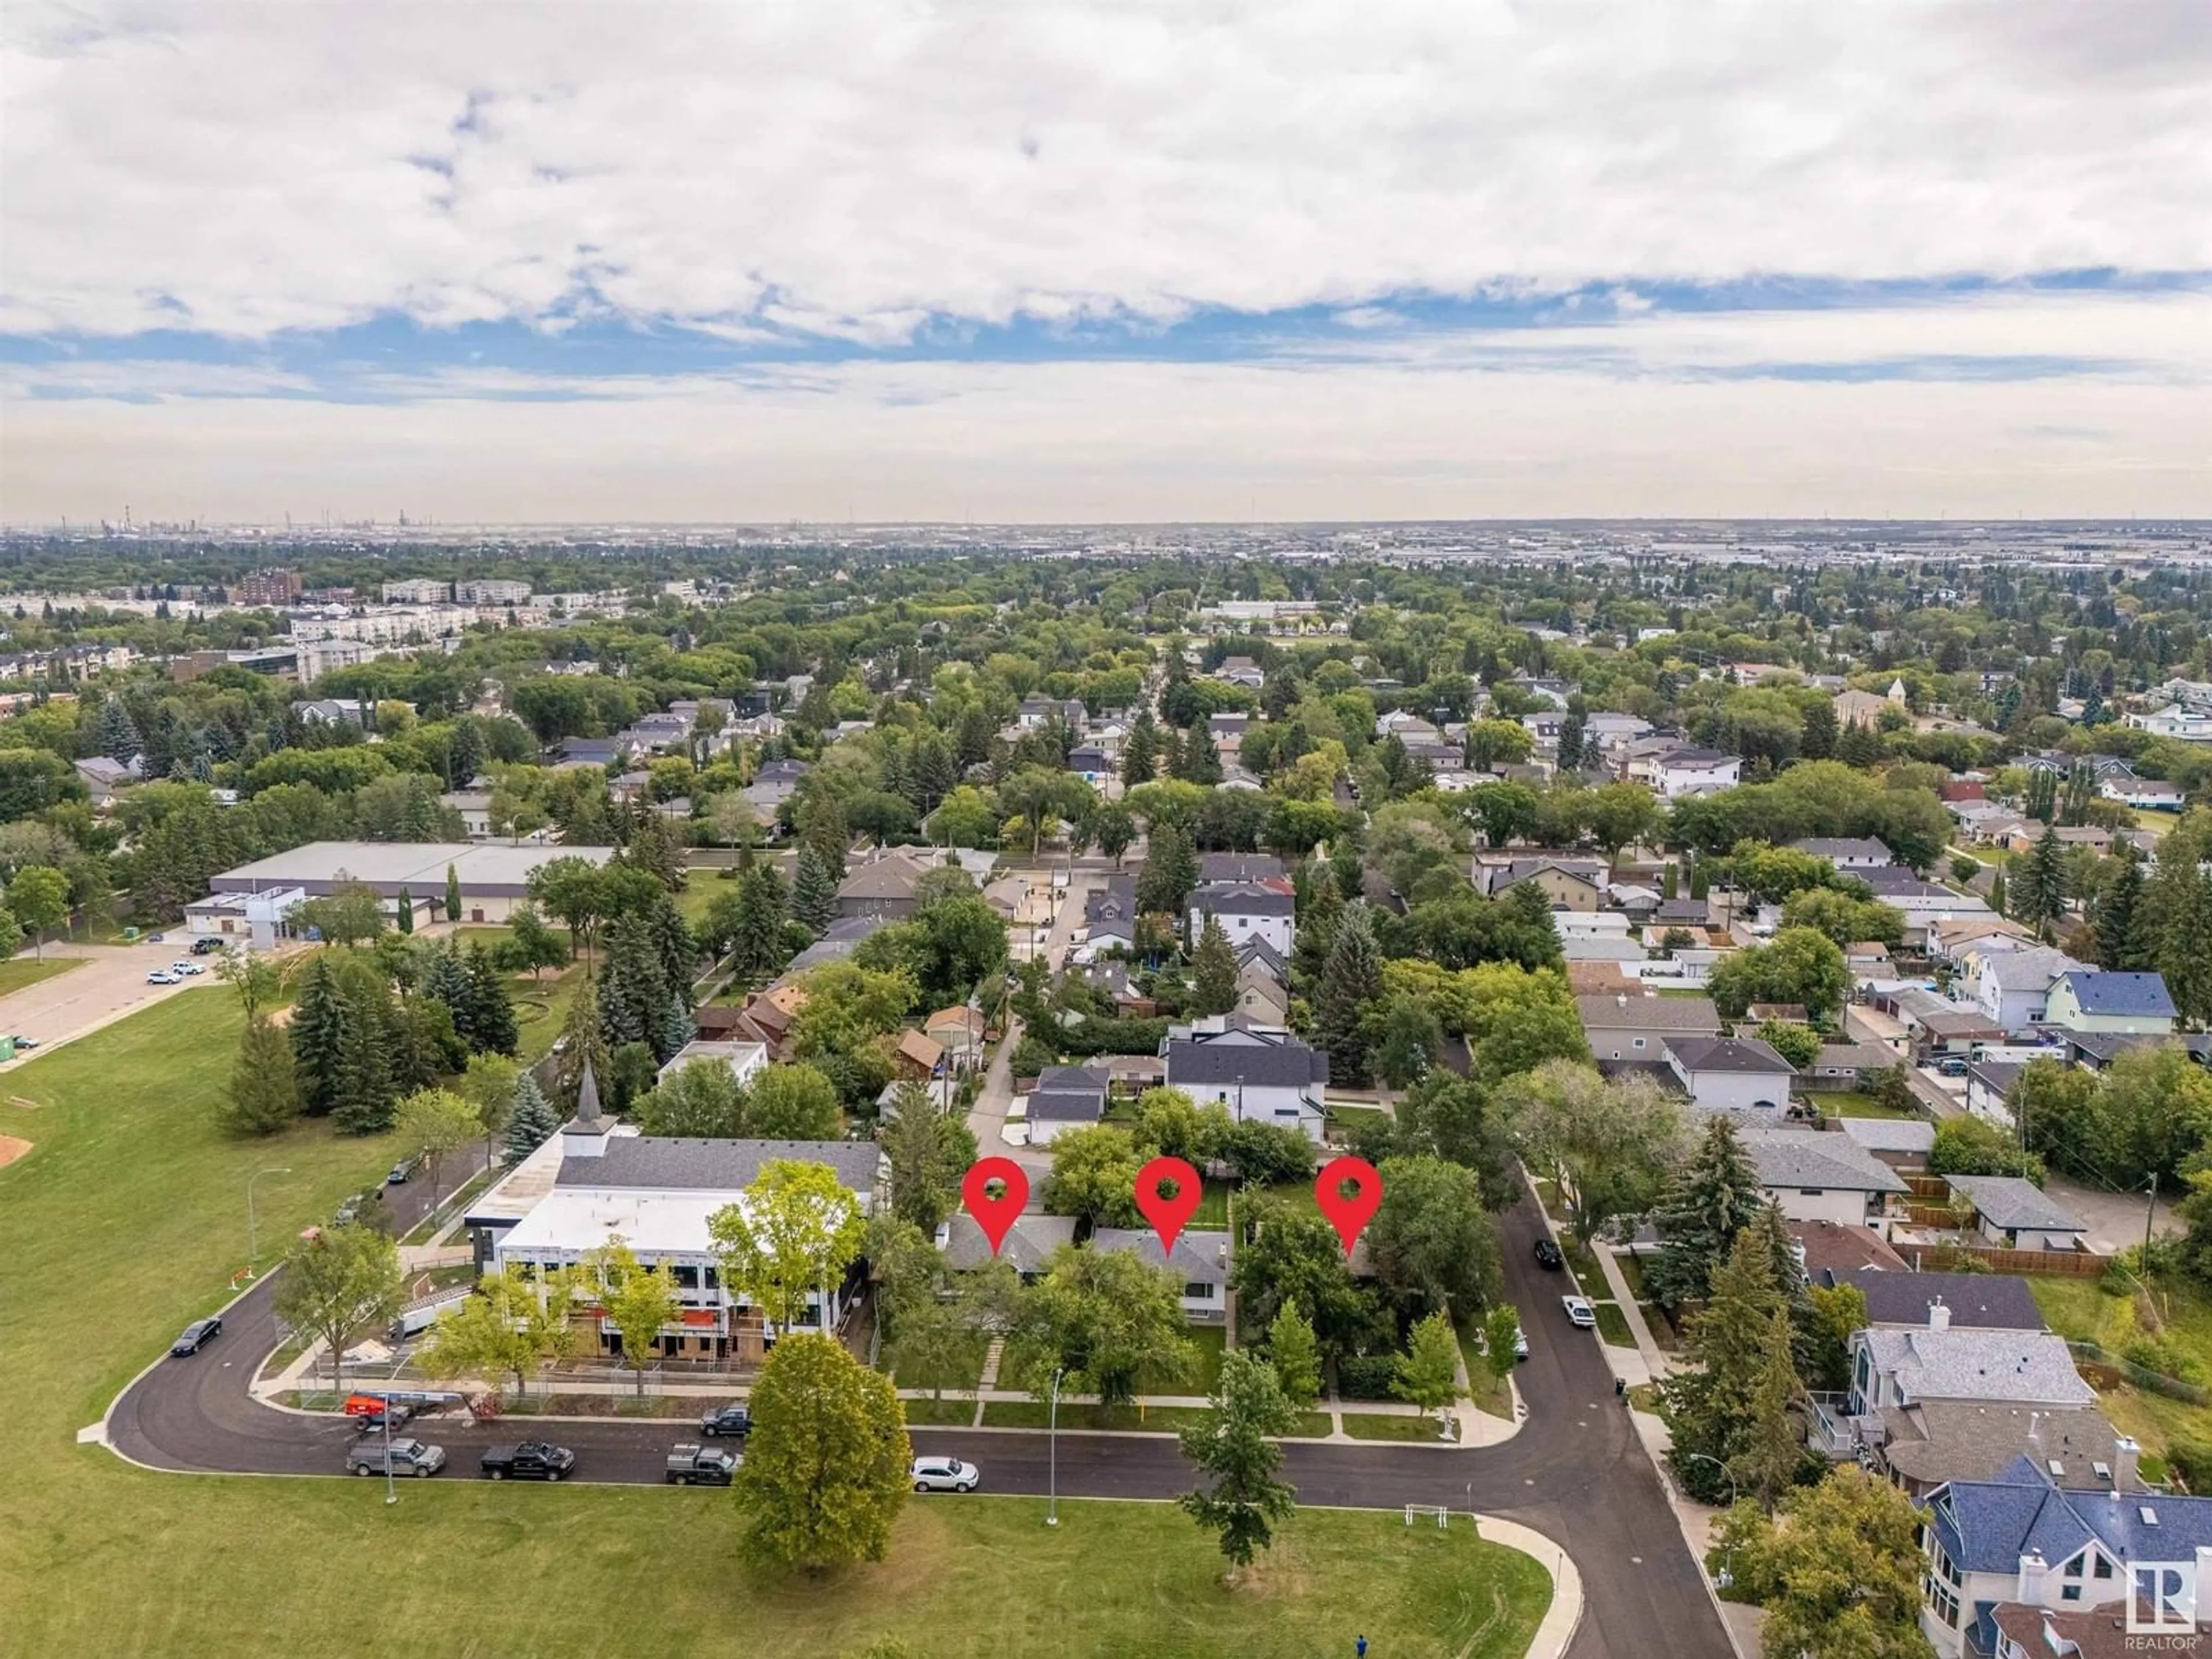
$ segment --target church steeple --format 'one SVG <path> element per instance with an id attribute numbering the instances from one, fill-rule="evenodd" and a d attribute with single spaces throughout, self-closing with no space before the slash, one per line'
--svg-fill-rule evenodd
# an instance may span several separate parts
<path id="1" fill-rule="evenodd" d="M 604 1154 L 611 1127 L 602 1116 L 595 1075 L 588 1054 L 580 1079 L 576 1114 L 562 1128 L 565 1157 L 595 1158 Z"/>

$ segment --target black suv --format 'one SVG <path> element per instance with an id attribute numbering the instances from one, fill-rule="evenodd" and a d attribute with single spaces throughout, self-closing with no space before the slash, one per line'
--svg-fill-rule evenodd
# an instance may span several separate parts
<path id="1" fill-rule="evenodd" d="M 726 1405 L 706 1414 L 700 1421 L 702 1435 L 711 1437 L 726 1435 L 738 1437 L 746 1437 L 750 1431 L 750 1413 L 747 1405 L 739 1403 Z"/>
<path id="2" fill-rule="evenodd" d="M 1534 1251 L 1535 1259 L 1540 1266 L 1547 1270 L 1557 1270 L 1564 1266 L 1564 1255 L 1558 1244 L 1547 1237 L 1535 1241 Z"/>
<path id="3" fill-rule="evenodd" d="M 479 1464 L 487 1477 L 495 1480 L 507 1478 L 543 1480 L 557 1482 L 572 1471 L 575 1459 L 572 1449 L 539 1442 L 526 1442 L 509 1447 L 495 1447 L 484 1452 Z"/>

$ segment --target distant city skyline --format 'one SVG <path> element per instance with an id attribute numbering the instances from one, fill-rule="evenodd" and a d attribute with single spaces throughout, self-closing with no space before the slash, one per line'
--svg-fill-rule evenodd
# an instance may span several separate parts
<path id="1" fill-rule="evenodd" d="M 1649 4 L 1177 9 L 1081 4 L 976 18 L 952 7 L 772 15 L 671 7 L 647 30 L 628 7 L 244 9 L 26 0 L 0 34 L 0 518 L 13 525 L 118 517 L 224 523 L 409 515 L 452 523 L 1256 523 L 1557 518 L 2212 518 L 2212 14 L 2188 0 L 2131 0 L 2087 25 L 2069 4 L 1845 9 L 1785 1 L 1728 15 Z"/>

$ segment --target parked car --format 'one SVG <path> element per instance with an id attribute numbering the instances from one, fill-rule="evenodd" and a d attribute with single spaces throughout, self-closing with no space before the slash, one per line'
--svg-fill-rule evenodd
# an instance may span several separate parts
<path id="1" fill-rule="evenodd" d="M 182 983 L 181 976 L 168 969 L 164 969 L 150 971 L 147 976 L 146 982 L 151 985 L 169 986 Z"/>
<path id="2" fill-rule="evenodd" d="M 1527 1359 L 1530 1353 L 1530 1346 L 1524 1329 L 1516 1324 L 1513 1340 L 1514 1351 L 1516 1360 Z"/>
<path id="3" fill-rule="evenodd" d="M 347 1452 L 347 1464 L 350 1473 L 362 1476 L 386 1472 L 387 1458 L 391 1474 L 428 1478 L 446 1467 L 447 1455 L 444 1448 L 409 1438 L 387 1442 L 380 1436 L 374 1439 L 364 1438 L 355 1443 Z"/>
<path id="4" fill-rule="evenodd" d="M 750 1434 L 750 1408 L 741 1402 L 724 1406 L 708 1413 L 702 1418 L 700 1425 L 702 1435 L 711 1438 L 725 1435 L 741 1437 Z"/>
<path id="5" fill-rule="evenodd" d="M 1535 1243 L 1534 1249 L 1534 1258 L 1540 1267 L 1548 1270 L 1559 1270 L 1564 1267 L 1564 1255 L 1559 1245 L 1549 1237 L 1540 1237 Z"/>
<path id="6" fill-rule="evenodd" d="M 18 1034 L 11 1036 L 9 1040 L 17 1050 L 27 1052 L 37 1048 L 40 1045 L 39 1040 L 25 1035 Z"/>
<path id="7" fill-rule="evenodd" d="M 685 1485 L 729 1486 L 742 1459 L 733 1453 L 691 1443 L 682 1443 L 672 1448 L 666 1460 L 666 1481 L 670 1484 Z"/>
<path id="8" fill-rule="evenodd" d="M 199 976 L 204 974 L 205 970 L 201 965 L 188 959 L 180 959 L 170 963 L 170 971 L 182 977 Z"/>
<path id="9" fill-rule="evenodd" d="M 951 1491 L 963 1493 L 973 1492 L 980 1482 L 980 1471 L 977 1467 L 957 1458 L 938 1457 L 922 1457 L 914 1460 L 911 1469 L 914 1489 L 918 1492 Z"/>
<path id="10" fill-rule="evenodd" d="M 1566 1295 L 1562 1297 L 1562 1304 L 1569 1322 L 1577 1328 L 1594 1328 L 1597 1322 L 1593 1304 L 1586 1297 L 1577 1295 Z"/>
<path id="11" fill-rule="evenodd" d="M 193 1322 L 185 1328 L 173 1344 L 169 1352 L 173 1356 L 181 1357 L 197 1354 L 204 1343 L 220 1334 L 222 1322 L 218 1316 Z"/>
<path id="12" fill-rule="evenodd" d="M 394 1164 L 386 1177 L 386 1184 L 403 1184 L 408 1182 L 422 1163 L 421 1154 L 404 1157 Z"/>
<path id="13" fill-rule="evenodd" d="M 507 1478 L 542 1480 L 557 1483 L 573 1470 L 575 1460 L 573 1450 L 542 1442 L 525 1442 L 511 1446 L 490 1448 L 483 1454 L 479 1464 L 487 1477 L 496 1481 Z"/>
<path id="14" fill-rule="evenodd" d="M 223 940 L 214 937 L 203 937 L 195 939 L 191 946 L 192 954 L 196 956 L 206 955 L 220 951 L 223 947 Z"/>

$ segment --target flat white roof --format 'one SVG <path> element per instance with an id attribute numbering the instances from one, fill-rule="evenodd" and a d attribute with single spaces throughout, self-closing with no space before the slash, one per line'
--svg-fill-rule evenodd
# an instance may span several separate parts
<path id="1" fill-rule="evenodd" d="M 708 1218 L 720 1210 L 744 1200 L 738 1191 L 704 1189 L 678 1192 L 645 1188 L 603 1188 L 556 1187 L 497 1242 L 501 1255 L 555 1255 L 574 1259 L 599 1248 L 617 1234 L 647 1263 L 663 1256 L 714 1257 L 717 1249 L 708 1227 Z"/>
<path id="2" fill-rule="evenodd" d="M 419 898 L 442 893 L 447 866 L 452 866 L 465 891 L 504 890 L 520 892 L 532 870 L 556 858 L 577 856 L 604 865 L 616 852 L 608 847 L 352 842 L 317 842 L 244 865 L 212 878 L 213 891 L 252 891 L 271 887 L 301 886 L 325 891 L 343 878 L 359 881 L 392 894 L 405 885 Z"/>

